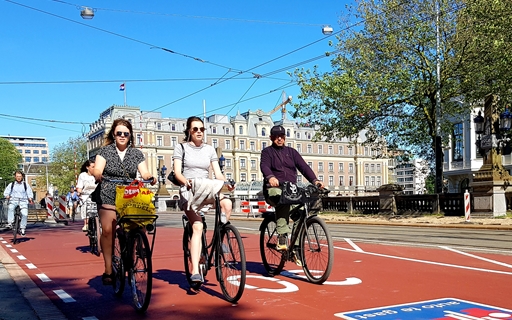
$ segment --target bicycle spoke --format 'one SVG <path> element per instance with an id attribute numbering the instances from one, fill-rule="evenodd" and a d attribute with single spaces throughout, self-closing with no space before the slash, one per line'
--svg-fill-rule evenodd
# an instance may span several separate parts
<path id="1" fill-rule="evenodd" d="M 301 240 L 301 256 L 305 273 L 307 277 L 311 282 L 319 284 L 327 280 L 331 272 L 334 258 L 332 239 L 329 231 L 325 223 L 319 217 L 312 217 L 306 221 L 306 229 Z"/>
<path id="2" fill-rule="evenodd" d="M 130 271 L 132 289 L 133 299 L 137 311 L 144 312 L 149 305 L 151 296 L 152 282 L 152 272 L 151 253 L 146 235 L 142 230 L 138 229 L 133 232 L 133 249 L 132 253 L 133 265 Z"/>
<path id="3" fill-rule="evenodd" d="M 270 276 L 273 276 L 279 274 L 283 268 L 285 262 L 283 258 L 283 253 L 277 250 L 277 237 L 276 224 L 273 218 L 266 218 L 262 223 L 260 234 L 260 252 L 263 264 L 266 270 Z"/>
<path id="4" fill-rule="evenodd" d="M 226 299 L 231 302 L 235 302 L 239 300 L 243 292 L 245 286 L 246 270 L 246 266 L 245 253 L 241 237 L 238 231 L 233 225 L 228 224 L 223 226 L 223 230 L 221 232 L 221 239 L 218 259 L 217 276 Z"/>

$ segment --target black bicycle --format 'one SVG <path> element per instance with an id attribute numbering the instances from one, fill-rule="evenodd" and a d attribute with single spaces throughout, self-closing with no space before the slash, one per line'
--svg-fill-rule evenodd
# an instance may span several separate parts
<path id="1" fill-rule="evenodd" d="M 286 261 L 293 261 L 302 266 L 308 280 L 316 284 L 321 284 L 327 280 L 331 272 L 334 261 L 334 255 L 332 239 L 328 228 L 325 222 L 315 214 L 316 209 L 312 210 L 313 205 L 321 197 L 326 195 L 330 190 L 324 189 L 320 189 L 314 185 L 309 185 L 304 188 L 299 188 L 299 192 L 303 195 L 296 206 L 290 212 L 290 216 L 296 220 L 292 228 L 289 244 L 286 250 L 277 250 L 278 236 L 276 226 L 275 214 L 273 213 L 266 215 L 260 226 L 260 252 L 263 264 L 267 272 L 271 276 L 279 275 L 283 269 Z"/>
<path id="2" fill-rule="evenodd" d="M 207 240 L 207 226 L 204 215 L 202 215 L 203 231 L 201 240 L 202 246 L 199 264 L 199 272 L 203 281 L 211 267 L 215 265 L 216 273 L 216 277 L 220 285 L 222 292 L 228 302 L 235 303 L 240 299 L 244 291 L 246 279 L 246 260 L 244 248 L 241 236 L 237 228 L 228 222 L 225 224 L 220 221 L 221 214 L 220 199 L 218 195 L 215 195 L 215 220 L 213 234 L 209 243 Z M 190 280 L 192 268 L 190 249 L 190 241 L 192 234 L 192 226 L 189 222 L 187 216 L 183 215 L 182 220 L 184 229 L 183 238 L 184 264 L 186 277 L 192 290 L 199 290 L 201 286 L 202 282 L 193 282 Z M 234 185 L 234 180 L 227 183 Z"/>
<path id="3" fill-rule="evenodd" d="M 115 276 L 115 280 L 113 284 L 114 294 L 119 297 L 124 293 L 126 278 L 128 274 L 128 284 L 130 285 L 132 298 L 135 308 L 139 312 L 145 312 L 149 305 L 151 297 L 152 287 L 152 253 L 155 241 L 156 231 L 156 221 L 159 215 L 153 214 L 130 214 L 120 217 L 118 212 L 118 217 L 116 227 L 114 234 L 114 247 L 112 259 L 112 266 Z M 110 182 L 127 185 L 133 182 L 132 180 L 117 180 L 111 179 Z M 147 234 L 152 234 L 151 246 L 148 240 Z M 151 183 L 152 179 L 148 180 L 140 180 L 141 183 Z"/>
<path id="4" fill-rule="evenodd" d="M 21 231 L 20 228 L 22 216 L 21 211 L 20 202 L 23 201 L 27 201 L 27 199 L 23 198 L 10 197 L 7 202 L 7 207 L 9 206 L 10 202 L 15 202 L 16 204 L 14 210 L 14 219 L 12 224 L 13 240 L 12 239 L 13 244 L 16 244 L 18 240 L 18 235 L 21 235 Z"/>
<path id="5" fill-rule="evenodd" d="M 89 239 L 90 253 L 99 256 L 100 254 L 99 241 L 101 233 L 96 203 L 92 202 L 90 198 L 88 198 L 83 205 L 87 206 L 86 207 L 86 215 L 88 220 L 87 225 L 87 231 L 86 235 Z"/>

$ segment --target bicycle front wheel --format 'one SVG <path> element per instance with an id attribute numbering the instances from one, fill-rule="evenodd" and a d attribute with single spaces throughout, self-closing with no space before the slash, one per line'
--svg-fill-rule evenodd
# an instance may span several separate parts
<path id="1" fill-rule="evenodd" d="M 20 230 L 20 226 L 21 220 L 20 222 L 21 214 L 21 210 L 19 206 L 18 205 L 15 209 L 14 219 L 12 228 L 13 234 L 13 243 L 16 243 L 19 230 Z"/>
<path id="2" fill-rule="evenodd" d="M 265 218 L 260 227 L 260 252 L 263 264 L 269 276 L 274 276 L 279 274 L 282 270 L 284 266 L 285 262 L 282 252 L 277 250 L 277 243 L 278 239 L 277 236 L 276 224 L 273 218 Z"/>
<path id="3" fill-rule="evenodd" d="M 323 220 L 316 216 L 313 216 L 306 220 L 305 229 L 302 234 L 300 241 L 300 246 L 301 250 L 300 254 L 303 264 L 303 269 L 308 280 L 316 284 L 321 284 L 327 280 L 331 272 L 333 266 L 334 258 L 333 244 L 329 229 Z"/>
<path id="4" fill-rule="evenodd" d="M 238 230 L 232 224 L 226 224 L 222 226 L 220 237 L 220 246 L 217 250 L 216 255 L 216 262 L 217 277 L 223 293 L 227 301 L 233 303 L 238 301 L 241 297 L 245 288 L 246 276 L 246 261 L 245 252 L 242 240 Z"/>
<path id="5" fill-rule="evenodd" d="M 130 281 L 131 281 L 133 302 L 137 311 L 142 312 L 146 311 L 150 303 L 152 287 L 152 254 L 147 237 L 144 231 L 140 229 L 134 229 L 136 230 L 130 231 L 133 242 L 131 256 L 133 260 L 133 264 L 129 271 Z"/>
<path id="6" fill-rule="evenodd" d="M 114 234 L 114 249 L 112 259 L 112 268 L 115 275 L 114 284 L 113 282 L 114 296 L 121 297 L 124 291 L 126 279 L 126 275 L 125 270 L 122 253 L 125 249 L 125 241 L 124 234 L 121 229 L 118 228 Z M 91 220 L 94 221 L 94 225 L 96 225 L 96 218 L 89 218 L 89 224 L 91 224 Z M 97 235 L 97 233 L 94 234 Z"/>

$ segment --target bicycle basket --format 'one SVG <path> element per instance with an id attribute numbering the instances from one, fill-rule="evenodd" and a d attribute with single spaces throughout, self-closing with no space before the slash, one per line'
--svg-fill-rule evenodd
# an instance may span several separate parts
<path id="1" fill-rule="evenodd" d="M 149 189 L 145 188 L 141 182 L 135 181 L 127 186 L 118 185 L 116 188 L 116 200 L 115 198 L 116 209 L 120 217 L 127 215 L 155 215 L 156 209 L 153 203 L 154 194 Z"/>
<path id="2" fill-rule="evenodd" d="M 304 191 L 301 187 L 300 189 L 296 184 L 289 182 L 284 182 L 282 186 L 282 193 L 279 201 L 278 204 L 299 204 L 303 203 L 305 199 Z"/>

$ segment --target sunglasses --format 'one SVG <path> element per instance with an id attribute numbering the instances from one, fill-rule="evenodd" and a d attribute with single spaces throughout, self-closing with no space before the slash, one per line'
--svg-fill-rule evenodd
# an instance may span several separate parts
<path id="1" fill-rule="evenodd" d="M 130 133 L 128 132 L 122 132 L 118 131 L 117 133 L 116 131 L 116 136 L 121 137 L 124 135 L 125 138 L 126 136 L 126 138 L 130 136 Z"/>
<path id="2" fill-rule="evenodd" d="M 205 131 L 205 127 L 199 127 L 201 128 L 195 127 L 193 127 L 192 130 L 193 132 L 197 132 L 199 131 L 203 132 Z"/>

